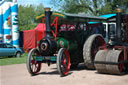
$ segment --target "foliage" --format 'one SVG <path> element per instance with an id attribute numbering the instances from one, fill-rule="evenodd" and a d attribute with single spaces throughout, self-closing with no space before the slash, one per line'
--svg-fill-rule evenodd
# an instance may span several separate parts
<path id="1" fill-rule="evenodd" d="M 28 6 L 24 6 L 20 5 L 19 8 L 18 15 L 19 13 L 19 25 L 23 26 L 24 25 L 32 23 L 33 20 L 35 16 L 34 6 L 30 5 Z"/>
<path id="2" fill-rule="evenodd" d="M 54 2 L 59 2 L 57 3 L 53 3 L 56 4 L 60 3 L 59 4 L 61 5 L 57 5 L 61 7 L 63 12 L 76 13 L 85 13 L 89 15 L 99 15 L 99 11 L 104 4 L 104 0 L 54 0 Z"/>
<path id="3" fill-rule="evenodd" d="M 6 65 L 17 64 L 21 64 L 26 62 L 27 54 L 28 53 L 24 53 L 20 58 L 14 58 L 16 57 L 11 58 L 7 58 L 7 57 L 0 58 L 0 66 Z"/>
<path id="4" fill-rule="evenodd" d="M 37 23 L 32 23 L 34 24 L 28 24 L 20 26 L 19 27 L 20 32 L 21 31 L 25 30 L 29 30 L 34 29 L 37 25 Z"/>
<path id="5" fill-rule="evenodd" d="M 112 4 L 113 9 L 116 9 L 118 7 L 122 9 L 123 9 L 123 10 L 125 13 L 128 12 L 128 0 L 113 0 L 113 6 Z"/>
<path id="6" fill-rule="evenodd" d="M 100 11 L 100 15 L 105 14 L 117 13 L 116 12 L 116 11 L 117 10 L 113 9 L 112 5 L 114 5 L 110 2 L 106 2 L 104 6 L 102 6 L 102 8 L 98 11 Z"/>
<path id="7" fill-rule="evenodd" d="M 59 8 L 58 10 L 63 12 L 74 13 L 84 13 L 88 15 L 97 15 L 106 14 L 113 13 L 117 12 L 115 10 L 119 7 L 124 9 L 124 12 L 127 12 L 128 10 L 128 0 L 51 0 L 53 5 L 54 5 L 54 6 Z"/>
<path id="8" fill-rule="evenodd" d="M 125 13 L 128 13 L 128 0 L 106 0 L 106 3 L 105 4 L 101 9 L 100 13 L 102 14 L 115 13 L 116 13 L 116 9 L 119 8 L 123 9 L 124 14 Z"/>
<path id="9" fill-rule="evenodd" d="M 35 9 L 35 13 L 36 15 L 35 16 L 39 15 L 43 13 L 44 13 L 44 8 L 43 4 L 39 4 Z"/>
<path id="10" fill-rule="evenodd" d="M 35 17 L 40 14 L 44 12 L 43 8 L 44 8 L 42 4 L 37 5 L 39 6 L 30 5 L 26 5 L 26 6 L 19 5 L 18 12 L 19 16 L 18 14 L 19 18 L 19 26 L 20 30 L 25 30 L 34 29 L 37 24 L 36 25 Z"/>

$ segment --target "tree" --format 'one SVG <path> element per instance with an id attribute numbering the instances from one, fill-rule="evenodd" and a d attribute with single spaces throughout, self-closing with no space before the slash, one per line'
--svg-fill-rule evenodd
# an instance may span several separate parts
<path id="1" fill-rule="evenodd" d="M 36 16 L 40 15 L 40 14 L 44 13 L 44 7 L 42 3 L 38 5 L 35 10 Z"/>
<path id="2" fill-rule="evenodd" d="M 116 13 L 116 10 L 111 6 L 113 6 L 113 2 L 110 1 L 112 0 L 106 0 L 105 5 L 104 3 L 104 7 L 103 5 L 99 11 L 100 15 L 107 14 Z"/>
<path id="3" fill-rule="evenodd" d="M 113 0 L 113 5 L 112 6 L 114 9 L 119 8 L 123 9 L 123 10 L 125 13 L 128 12 L 128 0 Z"/>
<path id="4" fill-rule="evenodd" d="M 77 13 L 84 13 L 88 15 L 95 15 L 95 16 L 103 14 L 116 13 L 116 9 L 119 7 L 124 9 L 125 12 L 128 12 L 128 0 L 52 0 L 52 4 L 57 7 L 59 7 L 59 10 L 63 11 L 62 12 Z"/>
<path id="5" fill-rule="evenodd" d="M 33 20 L 35 17 L 35 10 L 34 9 L 35 7 L 31 5 L 25 6 L 20 5 L 19 8 L 18 15 L 19 13 L 19 25 L 22 25 L 20 26 L 27 24 L 31 24 Z"/>
<path id="6" fill-rule="evenodd" d="M 18 11 L 19 21 L 19 26 L 20 30 L 25 30 L 34 29 L 35 28 L 37 24 L 35 20 L 35 17 L 40 14 L 44 12 L 43 8 L 44 10 L 44 8 L 42 4 L 36 6 L 32 5 L 29 5 L 25 6 L 19 5 Z"/>
<path id="7" fill-rule="evenodd" d="M 112 13 L 116 13 L 116 9 L 119 8 L 123 9 L 124 14 L 125 13 L 128 13 L 128 0 L 106 0 L 106 4 L 101 8 L 100 14 L 107 14 Z"/>
<path id="8" fill-rule="evenodd" d="M 76 13 L 84 12 L 85 13 L 89 15 L 99 15 L 100 12 L 99 11 L 104 4 L 105 3 L 104 0 L 54 0 L 54 2 L 58 2 L 53 5 L 55 5 L 59 3 L 61 5 L 57 5 L 60 6 L 63 12 Z"/>

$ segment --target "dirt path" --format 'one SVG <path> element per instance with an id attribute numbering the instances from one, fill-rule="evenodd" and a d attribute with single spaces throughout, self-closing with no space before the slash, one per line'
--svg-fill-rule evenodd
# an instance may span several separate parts
<path id="1" fill-rule="evenodd" d="M 77 69 L 69 72 L 71 72 L 71 74 L 65 77 L 60 77 L 56 69 L 56 65 L 55 64 L 48 67 L 46 64 L 42 65 L 42 69 L 40 74 L 36 76 L 31 77 L 27 71 L 26 66 L 26 64 L 18 64 L 16 65 L 0 66 L 0 85 L 128 85 L 128 75 L 119 76 L 113 75 L 98 74 L 95 70 L 93 71 L 87 70 L 82 66 L 81 66 Z"/>

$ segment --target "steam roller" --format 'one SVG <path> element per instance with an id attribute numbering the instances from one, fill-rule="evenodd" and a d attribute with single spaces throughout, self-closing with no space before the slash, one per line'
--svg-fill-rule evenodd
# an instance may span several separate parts
<path id="1" fill-rule="evenodd" d="M 121 11 L 117 10 L 120 11 L 116 14 L 117 15 L 110 20 L 116 20 L 112 22 L 116 22 L 116 24 L 115 28 L 111 27 L 108 28 L 109 32 L 108 30 L 108 40 L 110 41 L 108 41 L 106 46 L 102 47 L 100 47 L 98 52 L 97 53 L 95 57 L 94 64 L 95 67 L 98 72 L 98 73 L 113 74 L 119 75 L 123 74 L 128 73 L 128 56 L 127 58 L 128 52 L 128 44 L 125 38 L 128 38 L 124 35 L 128 33 L 128 32 L 123 30 L 128 29 L 128 15 L 126 15 L 122 14 Z M 125 17 L 127 16 L 127 18 Z"/>

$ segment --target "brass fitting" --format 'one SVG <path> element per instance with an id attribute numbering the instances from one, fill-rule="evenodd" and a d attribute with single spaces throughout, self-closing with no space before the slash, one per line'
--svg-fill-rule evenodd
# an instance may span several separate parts
<path id="1" fill-rule="evenodd" d="M 120 8 L 118 8 L 115 10 L 119 13 L 123 12 L 124 11 Z"/>
<path id="2" fill-rule="evenodd" d="M 50 8 L 44 8 L 45 11 L 50 11 L 52 9 Z"/>

